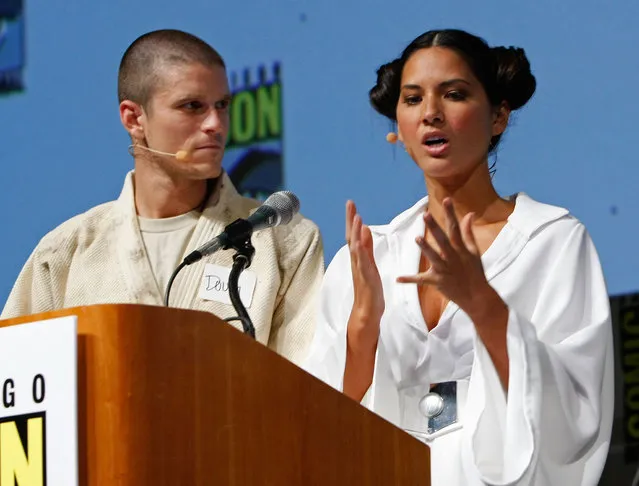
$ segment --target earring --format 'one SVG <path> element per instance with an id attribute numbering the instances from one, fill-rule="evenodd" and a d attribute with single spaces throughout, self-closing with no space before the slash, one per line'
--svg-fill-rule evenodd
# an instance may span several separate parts
<path id="1" fill-rule="evenodd" d="M 398 141 L 398 137 L 397 133 L 393 132 L 389 132 L 386 136 L 386 141 L 392 144 L 394 144 Z"/>

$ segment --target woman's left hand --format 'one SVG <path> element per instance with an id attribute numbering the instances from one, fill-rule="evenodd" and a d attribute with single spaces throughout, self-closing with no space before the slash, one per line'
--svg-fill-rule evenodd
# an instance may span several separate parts
<path id="1" fill-rule="evenodd" d="M 426 271 L 412 276 L 402 276 L 396 279 L 401 283 L 415 283 L 419 285 L 433 285 L 446 297 L 454 302 L 474 320 L 472 316 L 483 316 L 487 310 L 487 306 L 493 299 L 495 292 L 486 280 L 480 254 L 473 232 L 472 226 L 474 214 L 469 212 L 459 223 L 455 214 L 453 204 L 449 197 L 443 201 L 446 218 L 446 232 L 439 226 L 430 213 L 426 212 L 424 218 L 427 234 L 429 231 L 439 248 L 439 252 L 434 249 L 423 236 L 416 237 L 416 241 L 430 265 Z"/>

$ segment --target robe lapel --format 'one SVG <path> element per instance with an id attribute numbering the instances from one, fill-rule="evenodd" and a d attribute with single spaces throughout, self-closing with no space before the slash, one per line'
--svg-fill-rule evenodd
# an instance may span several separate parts
<path id="1" fill-rule="evenodd" d="M 191 237 L 184 256 L 210 240 L 222 232 L 227 225 L 238 218 L 247 216 L 242 211 L 241 198 L 233 186 L 227 174 L 223 173 L 220 188 L 211 195 Z M 197 309 L 203 307 L 199 295 L 204 270 L 207 263 L 211 263 L 230 268 L 232 264 L 232 250 L 218 252 L 205 258 L 198 262 L 183 269 L 174 283 L 171 293 L 171 305 L 176 307 Z M 233 313 L 231 305 L 214 302 L 206 302 L 206 309 L 222 317 Z"/>
<path id="2" fill-rule="evenodd" d="M 151 305 L 162 305 L 163 296 L 157 285 L 142 238 L 138 223 L 135 207 L 132 172 L 127 174 L 121 194 L 117 201 L 117 206 L 115 228 L 118 234 L 117 239 L 118 243 L 116 251 L 125 278 L 122 285 L 127 287 L 127 292 L 130 302 Z"/>

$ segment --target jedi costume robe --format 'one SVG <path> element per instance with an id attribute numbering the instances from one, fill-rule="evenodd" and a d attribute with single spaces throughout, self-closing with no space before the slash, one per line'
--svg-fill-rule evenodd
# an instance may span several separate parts
<path id="1" fill-rule="evenodd" d="M 508 305 L 507 342 L 509 361 L 509 379 L 507 391 L 502 387 L 492 360 L 468 316 L 453 301 L 447 305 L 437 325 L 429 332 L 424 320 L 415 285 L 395 283 L 397 276 L 417 274 L 421 252 L 414 238 L 424 234 L 423 212 L 427 204 L 427 197 L 384 226 L 372 227 L 375 258 L 384 286 L 385 308 L 381 323 L 373 381 L 362 402 L 368 408 L 427 443 L 431 447 L 432 486 L 516 485 L 521 486 L 594 486 L 598 481 L 608 452 L 613 416 L 613 370 L 612 337 L 608 296 L 596 250 L 584 226 L 564 209 L 536 202 L 525 194 L 518 194 L 513 214 L 488 250 L 481 257 L 488 282 Z M 305 369 L 341 391 L 346 357 L 346 327 L 354 299 L 348 247 L 342 248 L 328 267 L 323 283 L 316 334 Z"/>
<path id="2" fill-rule="evenodd" d="M 135 208 L 133 178 L 130 172 L 117 200 L 96 207 L 67 221 L 45 236 L 39 243 L 24 266 L 12 290 L 1 316 L 7 318 L 78 306 L 113 303 L 129 303 L 163 305 L 164 290 L 157 286 L 141 235 Z M 322 243 L 318 228 L 309 220 L 297 215 L 289 224 L 257 232 L 251 238 L 256 251 L 251 266 L 245 271 L 255 278 L 249 305 L 244 301 L 256 330 L 256 339 L 292 361 L 299 362 L 306 354 L 313 335 L 315 298 L 324 270 Z M 211 312 L 221 318 L 233 317 L 236 313 L 229 301 L 225 302 L 215 292 L 214 283 L 225 288 L 226 280 L 216 281 L 220 268 L 231 269 L 233 250 L 217 252 L 182 270 L 172 286 L 170 306 Z M 238 218 L 246 218 L 259 205 L 258 201 L 243 197 L 236 191 L 225 172 L 218 191 L 209 198 L 190 237 L 184 256 L 222 232 L 227 225 Z M 206 264 L 217 266 L 212 271 Z M 238 321 L 233 326 L 242 327 Z"/>

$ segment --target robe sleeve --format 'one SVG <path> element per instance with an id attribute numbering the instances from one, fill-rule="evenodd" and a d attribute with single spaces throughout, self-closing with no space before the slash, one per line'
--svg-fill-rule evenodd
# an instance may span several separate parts
<path id="1" fill-rule="evenodd" d="M 39 248 L 36 248 L 23 267 L 13 287 L 0 317 L 6 319 L 53 310 L 53 296 L 51 286 L 51 279 L 48 264 L 42 260 Z"/>
<path id="2" fill-rule="evenodd" d="M 353 289 L 348 246 L 340 249 L 331 262 L 327 270 L 322 283 L 317 314 L 317 324 L 316 331 L 308 357 L 303 364 L 304 369 L 337 390 L 343 392 L 343 380 L 346 362 L 347 346 L 347 327 L 354 299 Z M 359 403 L 396 424 L 400 413 L 396 410 L 396 396 L 383 348 L 380 342 L 376 351 L 374 372 L 371 385 Z M 384 400 L 376 400 L 374 390 L 381 387 L 384 391 Z"/>
<path id="3" fill-rule="evenodd" d="M 528 320 L 510 307 L 507 329 L 507 346 L 509 358 L 509 385 L 507 394 L 502 390 L 496 370 L 484 345 L 479 338 L 475 337 L 475 358 L 468 392 L 462 458 L 469 484 L 533 486 L 543 484 L 596 484 L 604 464 L 610 440 L 613 410 L 613 373 L 612 334 L 608 296 L 599 260 L 592 242 L 583 225 L 577 223 L 568 234 L 563 245 L 547 269 L 541 289 L 537 296 L 532 317 Z"/>
<path id="4" fill-rule="evenodd" d="M 343 385 L 343 377 L 346 359 L 346 335 L 348 319 L 351 311 L 353 299 L 352 277 L 350 271 L 350 256 L 347 247 L 342 247 L 333 259 L 326 272 L 321 287 L 318 307 L 316 317 L 316 331 L 309 354 L 303 365 L 304 369 L 337 390 L 342 391 Z"/>
<path id="5" fill-rule="evenodd" d="M 283 270 L 283 277 L 273 317 L 268 343 L 268 347 L 298 365 L 303 361 L 307 354 L 315 331 L 315 317 L 317 297 L 324 272 L 323 244 L 318 228 L 308 220 L 302 220 L 284 242 L 280 265 Z"/>

